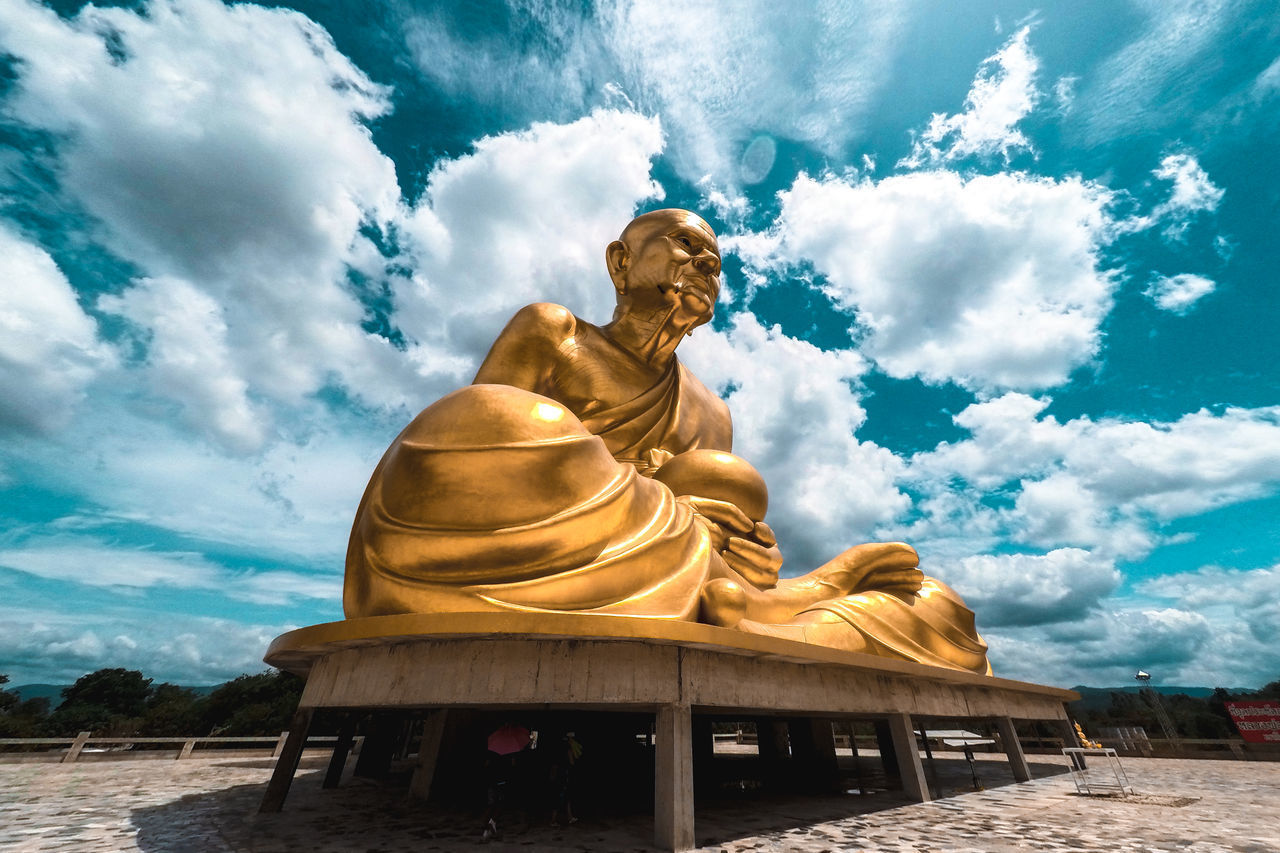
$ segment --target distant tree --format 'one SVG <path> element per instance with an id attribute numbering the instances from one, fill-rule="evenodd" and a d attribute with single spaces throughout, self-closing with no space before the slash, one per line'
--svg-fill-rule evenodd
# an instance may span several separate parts
<path id="1" fill-rule="evenodd" d="M 144 678 L 140 671 L 117 668 L 99 670 L 81 677 L 71 686 L 62 691 L 63 704 L 58 707 L 81 705 L 94 705 L 106 708 L 112 713 L 127 716 L 140 716 L 144 711 L 151 692 L 151 679 Z"/>
<path id="2" fill-rule="evenodd" d="M 48 727 L 55 736 L 67 736 L 82 731 L 90 731 L 98 735 L 121 736 L 135 733 L 140 726 L 151 692 L 151 679 L 144 678 L 140 671 L 118 668 L 106 668 L 83 676 L 62 692 L 63 701 L 49 717 Z"/>
<path id="3" fill-rule="evenodd" d="M 1257 699 L 1280 699 L 1280 680 L 1276 680 L 1265 685 L 1255 694 Z"/>
<path id="4" fill-rule="evenodd" d="M 154 686 L 147 701 L 139 730 L 146 735 L 158 737 L 187 735 L 195 733 L 201 724 L 201 700 L 193 690 L 167 682 Z"/>
<path id="5" fill-rule="evenodd" d="M 202 729 L 211 733 L 215 732 L 225 735 L 272 735 L 287 729 L 302 692 L 303 680 L 284 671 L 269 671 L 255 675 L 242 675 L 216 689 L 202 703 Z"/>

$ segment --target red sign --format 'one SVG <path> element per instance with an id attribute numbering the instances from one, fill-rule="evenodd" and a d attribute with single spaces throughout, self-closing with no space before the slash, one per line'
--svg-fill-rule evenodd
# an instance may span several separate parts
<path id="1" fill-rule="evenodd" d="M 1280 743 L 1280 701 L 1264 701 L 1262 702 L 1230 702 L 1224 703 L 1227 710 L 1244 740 L 1251 743 Z"/>

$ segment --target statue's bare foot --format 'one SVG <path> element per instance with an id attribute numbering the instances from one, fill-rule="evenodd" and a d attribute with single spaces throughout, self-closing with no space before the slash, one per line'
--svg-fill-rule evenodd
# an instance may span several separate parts
<path id="1" fill-rule="evenodd" d="M 822 595 L 817 600 L 875 590 L 903 595 L 915 594 L 922 586 L 924 575 L 918 568 L 919 560 L 917 552 L 909 545 L 899 542 L 865 543 L 848 549 L 826 564 L 801 577 L 784 581 L 778 585 L 802 595 L 811 590 L 809 594 Z"/>
<path id="2" fill-rule="evenodd" d="M 865 591 L 878 590 L 906 598 L 920 590 L 925 576 L 918 569 L 918 555 L 912 547 L 903 543 L 867 543 L 849 549 L 828 563 L 801 577 L 781 581 L 775 589 L 747 595 L 746 619 L 771 624 L 791 623 L 799 614 L 818 603 Z"/>

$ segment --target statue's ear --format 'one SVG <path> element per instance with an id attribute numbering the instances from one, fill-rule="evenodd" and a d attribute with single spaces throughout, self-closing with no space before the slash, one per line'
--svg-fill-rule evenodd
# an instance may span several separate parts
<path id="1" fill-rule="evenodd" d="M 615 240 L 606 247 L 606 262 L 610 277 L 619 294 L 625 292 L 625 279 L 630 260 L 630 253 L 626 245 L 621 240 Z"/>

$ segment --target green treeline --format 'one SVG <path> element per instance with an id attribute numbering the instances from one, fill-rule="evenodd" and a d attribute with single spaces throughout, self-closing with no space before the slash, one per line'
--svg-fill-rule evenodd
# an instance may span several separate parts
<path id="1" fill-rule="evenodd" d="M 85 730 L 98 737 L 233 736 L 275 736 L 287 728 L 302 691 L 303 679 L 281 671 L 270 671 L 255 675 L 242 675 L 203 696 L 190 689 L 169 683 L 154 684 L 139 671 L 108 667 L 86 675 L 62 691 L 61 702 L 54 707 L 48 698 L 22 699 L 15 691 L 0 689 L 0 737 L 71 737 Z M 8 677 L 0 674 L 0 686 L 8 682 Z"/>
<path id="2" fill-rule="evenodd" d="M 1225 707 L 1227 701 L 1256 701 L 1280 699 L 1280 679 L 1269 683 L 1256 692 L 1233 694 L 1223 688 L 1215 688 L 1210 696 L 1198 697 L 1182 694 L 1162 694 L 1159 698 L 1179 737 L 1197 739 L 1215 739 L 1238 738 L 1238 733 Z M 1069 707 L 1074 718 L 1091 738 L 1101 737 L 1103 728 L 1142 726 L 1149 737 L 1160 738 L 1164 736 L 1154 708 L 1148 698 L 1136 692 L 1111 691 L 1109 705 L 1087 701 L 1072 703 Z"/>

